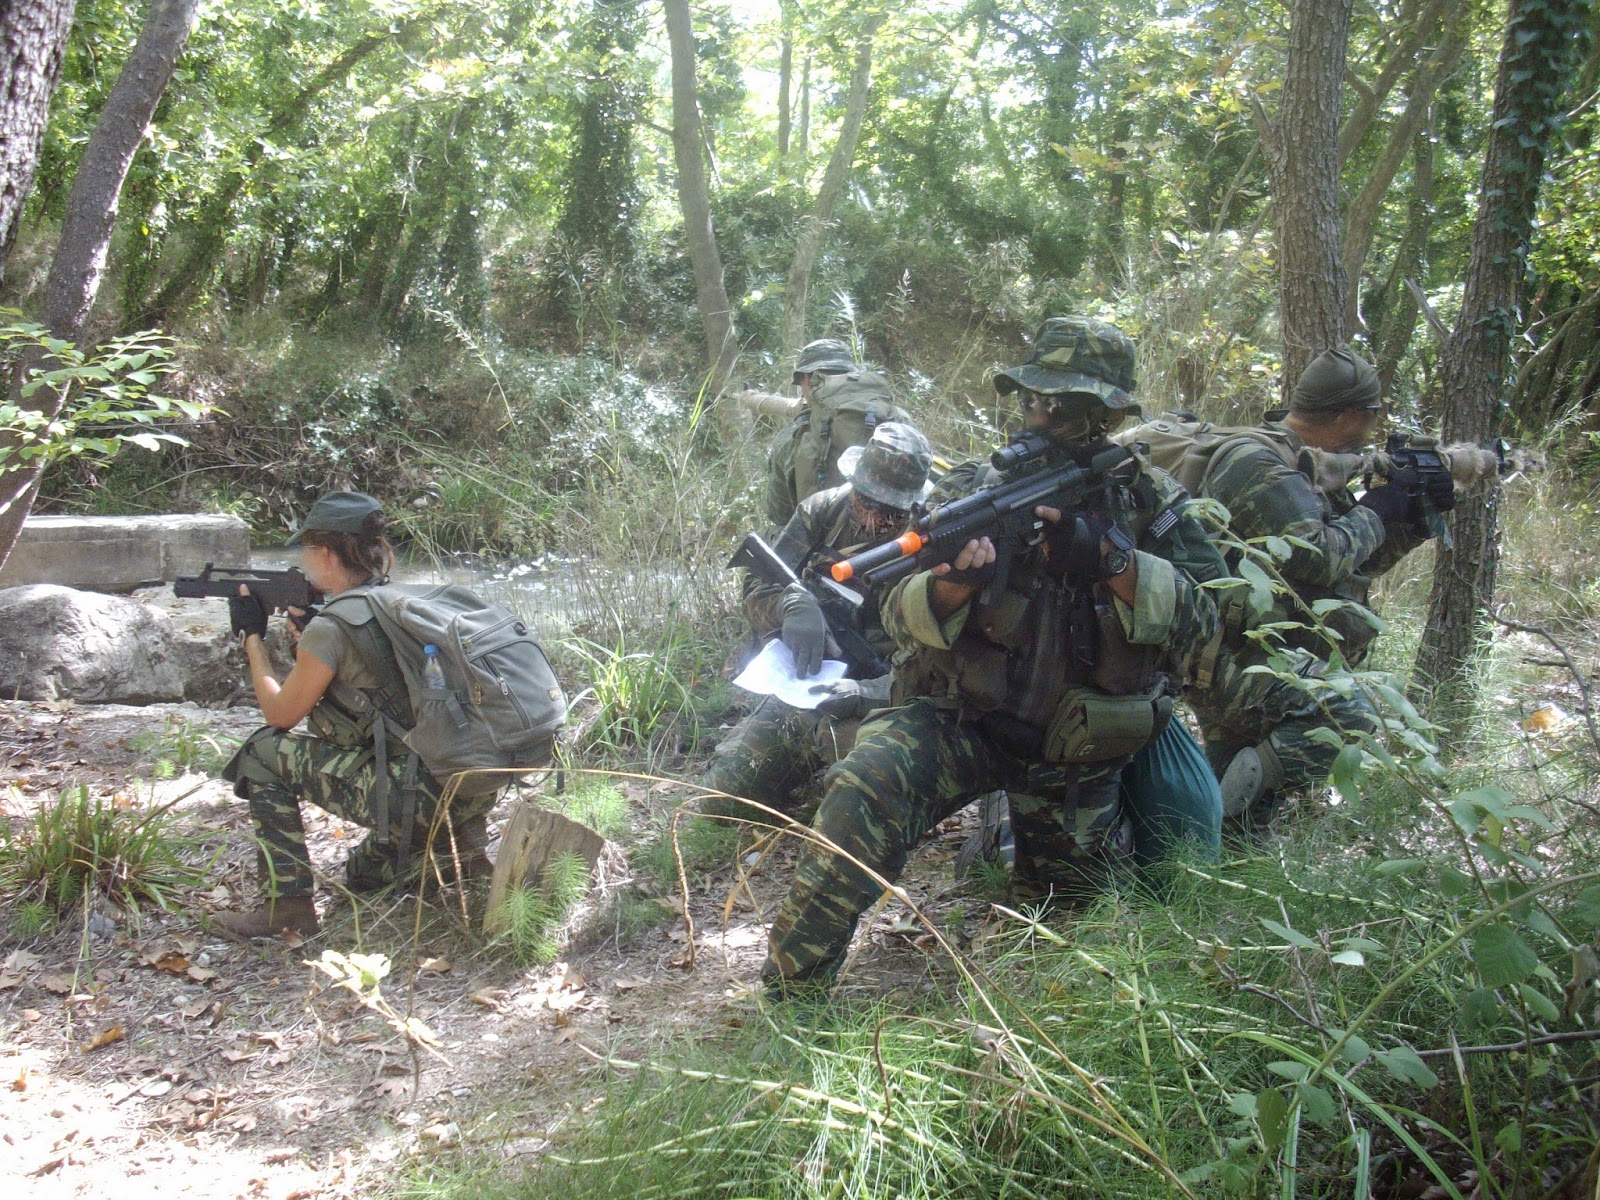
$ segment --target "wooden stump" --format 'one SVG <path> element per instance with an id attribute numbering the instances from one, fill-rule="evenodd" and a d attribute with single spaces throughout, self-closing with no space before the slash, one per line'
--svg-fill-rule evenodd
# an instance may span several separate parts
<path id="1" fill-rule="evenodd" d="M 606 841 L 587 826 L 540 806 L 530 798 L 524 798 L 519 803 L 502 833 L 499 850 L 492 877 L 484 918 L 484 932 L 493 935 L 504 931 L 498 915 L 507 894 L 514 889 L 533 889 L 537 887 L 544 868 L 556 856 L 569 853 L 582 858 L 589 866 L 591 878 L 606 849 Z"/>

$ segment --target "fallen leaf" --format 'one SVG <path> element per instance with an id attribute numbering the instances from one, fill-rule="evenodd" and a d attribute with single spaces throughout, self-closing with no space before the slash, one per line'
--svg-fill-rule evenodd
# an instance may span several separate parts
<path id="1" fill-rule="evenodd" d="M 562 1011 L 556 1011 L 553 1015 L 553 1024 L 558 1028 L 564 1028 L 571 1025 L 572 1019 L 568 1012 Z"/>
<path id="2" fill-rule="evenodd" d="M 73 979 L 71 974 L 58 972 L 42 976 L 39 981 L 42 986 L 54 993 L 64 995 L 72 993 Z"/>
<path id="3" fill-rule="evenodd" d="M 202 995 L 179 1006 L 179 1011 L 187 1020 L 201 1017 L 213 1002 L 209 996 Z"/>
<path id="4" fill-rule="evenodd" d="M 22 977 L 18 975 L 0 972 L 0 991 L 7 990 L 19 986 L 22 981 Z"/>
<path id="5" fill-rule="evenodd" d="M 301 935 L 290 929 L 285 929 L 278 935 L 283 943 L 290 948 L 297 948 L 303 945 L 304 939 Z"/>
<path id="6" fill-rule="evenodd" d="M 256 1050 L 233 1047 L 223 1051 L 222 1055 L 225 1060 L 235 1063 L 248 1060 L 255 1056 Z"/>
<path id="7" fill-rule="evenodd" d="M 1521 728 L 1528 732 L 1552 732 L 1567 721 L 1567 714 L 1558 706 L 1553 703 L 1544 703 L 1535 707 L 1521 723 Z"/>
<path id="8" fill-rule="evenodd" d="M 460 1142 L 461 1131 L 459 1125 L 454 1122 L 443 1122 L 426 1127 L 420 1131 L 420 1138 L 434 1143 L 440 1148 L 448 1148 L 456 1145 Z"/>
<path id="9" fill-rule="evenodd" d="M 25 1065 L 21 1069 L 18 1075 L 11 1083 L 11 1091 L 20 1092 L 26 1091 L 28 1084 L 28 1070 Z"/>
<path id="10" fill-rule="evenodd" d="M 29 969 L 38 965 L 41 961 L 39 956 L 18 947 L 0 963 L 0 969 L 17 971 Z"/>
<path id="11" fill-rule="evenodd" d="M 242 1133 L 248 1133 L 256 1127 L 257 1119 L 253 1114 L 239 1114 L 229 1119 L 228 1124 L 235 1130 Z"/>
<path id="12" fill-rule="evenodd" d="M 407 1095 L 412 1081 L 408 1078 L 395 1078 L 382 1080 L 376 1086 L 376 1090 L 379 1095 L 400 1098 Z"/>
<path id="13" fill-rule="evenodd" d="M 484 988 L 472 993 L 469 998 L 470 1002 L 486 1008 L 498 1011 L 509 992 L 503 988 Z"/>
<path id="14" fill-rule="evenodd" d="M 154 969 L 180 975 L 189 972 L 190 964 L 188 958 L 184 955 L 175 951 L 167 951 L 151 961 L 147 960 L 147 964 Z"/>
<path id="15" fill-rule="evenodd" d="M 41 1019 L 43 1014 L 40 1010 L 28 1008 L 30 1009 L 24 1009 L 21 1015 L 23 1020 L 29 1022 L 35 1022 Z"/>
<path id="16" fill-rule="evenodd" d="M 638 977 L 624 977 L 613 980 L 613 988 L 617 991 L 623 991 L 652 986 L 654 981 Z"/>
<path id="17" fill-rule="evenodd" d="M 274 1031 L 260 1031 L 250 1034 L 251 1038 L 254 1042 L 270 1044 L 277 1050 L 284 1050 L 284 1034 Z"/>
<path id="18" fill-rule="evenodd" d="M 418 965 L 419 972 L 424 973 L 443 974 L 453 970 L 453 964 L 443 957 L 430 957 L 421 961 Z"/>
<path id="19" fill-rule="evenodd" d="M 564 969 L 563 977 L 559 985 L 560 989 L 580 989 L 585 987 L 587 982 L 585 976 L 579 971 L 567 965 Z"/>
<path id="20" fill-rule="evenodd" d="M 139 1094 L 152 1098 L 156 1098 L 165 1095 L 173 1090 L 174 1084 L 168 1079 L 157 1079 L 149 1082 L 139 1089 Z"/>
<path id="21" fill-rule="evenodd" d="M 112 1026 L 98 1034 L 82 1047 L 84 1052 L 88 1053 L 123 1040 L 126 1036 L 122 1026 L 118 1024 Z"/>
<path id="22" fill-rule="evenodd" d="M 895 916 L 890 922 L 886 931 L 893 934 L 914 934 L 922 932 L 924 926 L 913 914 L 903 913 Z"/>
<path id="23" fill-rule="evenodd" d="M 213 969 L 196 965 L 190 965 L 184 973 L 190 978 L 198 982 L 207 982 L 217 977 L 219 973 Z"/>

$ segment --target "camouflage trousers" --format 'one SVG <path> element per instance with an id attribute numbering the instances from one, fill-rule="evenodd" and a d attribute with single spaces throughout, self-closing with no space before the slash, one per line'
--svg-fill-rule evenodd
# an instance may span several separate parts
<path id="1" fill-rule="evenodd" d="M 1204 692 L 1191 691 L 1187 696 L 1201 726 L 1206 753 L 1219 778 L 1237 751 L 1265 742 L 1276 754 L 1285 774 L 1278 794 L 1295 792 L 1326 782 L 1339 749 L 1313 736 L 1315 729 L 1377 732 L 1382 725 L 1369 702 L 1358 692 L 1346 698 L 1321 680 L 1328 664 L 1305 650 L 1287 651 L 1299 680 L 1291 683 L 1268 673 L 1246 671 L 1249 666 L 1267 664 L 1266 653 L 1252 647 L 1220 661 L 1213 686 Z M 1269 808 L 1276 798 L 1262 797 Z"/>
<path id="2" fill-rule="evenodd" d="M 342 748 L 317 737 L 285 732 L 269 725 L 254 732 L 223 771 L 223 778 L 235 784 L 235 794 L 247 799 L 256 836 L 262 881 L 269 896 L 290 897 L 312 894 L 314 883 L 299 805 L 304 800 L 372 831 L 376 824 L 368 799 L 377 773 L 371 747 Z M 410 848 L 402 855 L 404 795 L 408 754 L 389 756 L 389 837 L 384 841 L 371 831 L 346 857 L 346 880 L 351 890 L 368 891 L 387 885 L 403 875 L 403 860 L 424 848 L 439 798 L 439 785 L 425 769 L 418 772 Z M 458 850 L 479 849 L 487 843 L 486 816 L 496 797 L 492 794 L 454 800 L 451 814 Z"/>
<path id="3" fill-rule="evenodd" d="M 860 722 L 795 708 L 767 695 L 717 745 L 704 780 L 706 788 L 752 800 L 787 814 L 798 810 L 795 795 L 819 770 L 838 761 L 854 743 Z M 720 796 L 706 798 L 701 809 L 712 814 L 759 818 L 759 813 Z"/>
<path id="4" fill-rule="evenodd" d="M 1015 845 L 1014 889 L 1025 899 L 1078 898 L 1102 887 L 1109 871 L 1131 856 L 1131 827 L 1119 809 L 1119 778 L 1130 757 L 1087 764 L 1045 764 L 1026 761 L 1006 751 L 976 721 L 963 720 L 923 699 L 875 714 L 862 725 L 854 749 L 827 772 L 827 789 L 812 828 L 884 879 L 894 882 L 919 839 L 932 827 L 980 795 L 1002 789 L 1008 792 Z M 808 845 L 800 857 L 793 883 L 774 920 L 763 978 L 770 984 L 828 984 L 836 974 L 850 945 L 858 918 L 880 895 L 883 887 L 858 866 L 830 850 Z"/>

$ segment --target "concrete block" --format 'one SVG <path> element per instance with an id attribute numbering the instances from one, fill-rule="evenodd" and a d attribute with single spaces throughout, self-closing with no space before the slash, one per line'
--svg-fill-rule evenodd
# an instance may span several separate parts
<path id="1" fill-rule="evenodd" d="M 46 583 L 93 591 L 123 593 L 142 585 L 172 581 L 178 574 L 196 573 L 208 562 L 235 565 L 250 564 L 249 525 L 232 516 L 189 514 L 149 516 L 30 516 L 24 524 L 18 542 L 0 572 L 0 588 Z"/>

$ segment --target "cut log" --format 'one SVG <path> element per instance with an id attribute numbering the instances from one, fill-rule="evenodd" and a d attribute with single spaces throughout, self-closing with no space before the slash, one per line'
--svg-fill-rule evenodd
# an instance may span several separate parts
<path id="1" fill-rule="evenodd" d="M 532 798 L 522 798 L 502 833 L 484 917 L 484 932 L 492 936 L 504 930 L 498 914 L 506 897 L 513 889 L 537 889 L 545 866 L 557 856 L 568 853 L 577 855 L 589 864 L 591 880 L 607 849 L 606 840 L 585 825 L 538 805 Z"/>

